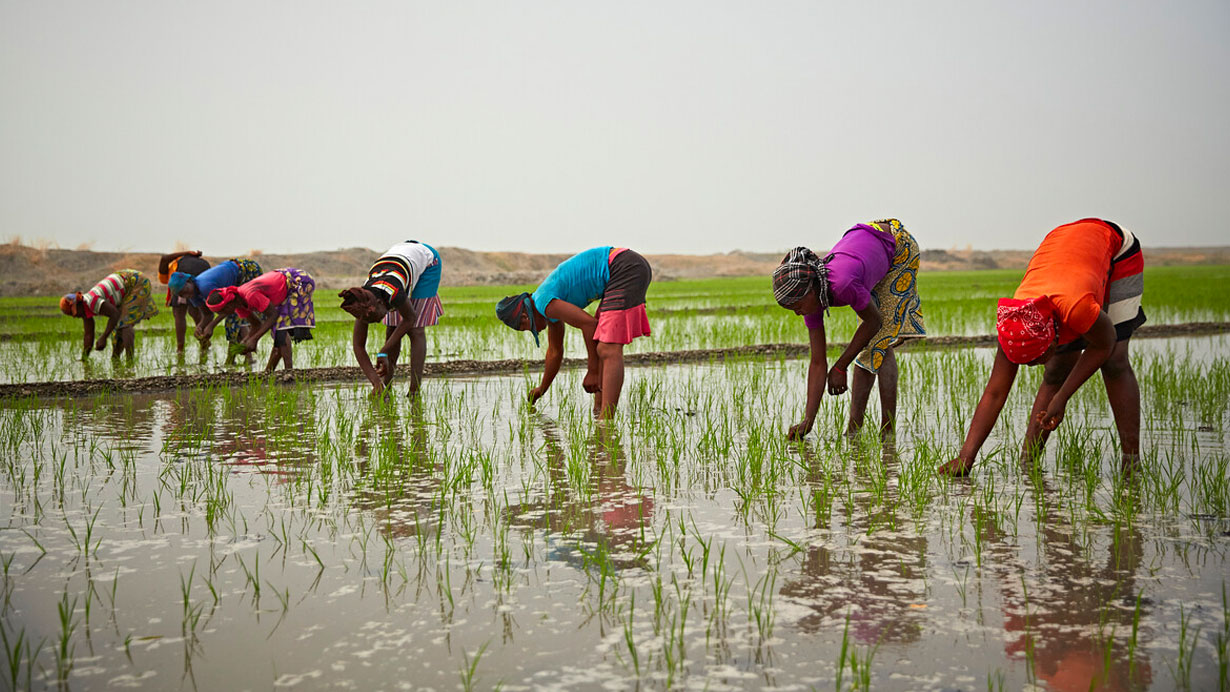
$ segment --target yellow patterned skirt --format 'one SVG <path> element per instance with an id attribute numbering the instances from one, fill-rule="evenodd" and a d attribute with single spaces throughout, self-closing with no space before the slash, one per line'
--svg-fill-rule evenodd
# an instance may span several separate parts
<path id="1" fill-rule="evenodd" d="M 882 316 L 883 322 L 879 331 L 855 360 L 855 364 L 867 371 L 874 373 L 878 371 L 889 349 L 907 339 L 926 337 L 920 299 L 916 284 L 916 277 L 920 264 L 921 253 L 916 241 L 897 219 L 886 219 L 872 222 L 870 226 L 892 233 L 896 242 L 896 250 L 891 268 L 871 291 L 872 298 Z"/>
<path id="2" fill-rule="evenodd" d="M 117 330 L 132 326 L 145 319 L 151 318 L 159 312 L 152 298 L 152 286 L 150 280 L 138 271 L 125 269 L 116 272 L 121 278 L 123 282 L 123 296 L 118 307 L 120 317 L 116 325 Z"/>

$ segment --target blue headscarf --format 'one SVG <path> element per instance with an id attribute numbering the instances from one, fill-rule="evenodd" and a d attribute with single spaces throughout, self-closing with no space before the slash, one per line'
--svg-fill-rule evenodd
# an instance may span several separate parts
<path id="1" fill-rule="evenodd" d="M 496 309 L 497 317 L 508 326 L 519 330 L 521 314 L 528 310 L 530 329 L 535 339 L 536 346 L 540 346 L 536 317 L 536 312 L 532 298 L 529 293 L 523 293 L 518 295 L 506 297 L 499 302 Z"/>
<path id="2" fill-rule="evenodd" d="M 177 271 L 172 273 L 169 279 L 168 286 L 171 296 L 177 296 L 187 283 L 193 276 L 184 272 Z"/>

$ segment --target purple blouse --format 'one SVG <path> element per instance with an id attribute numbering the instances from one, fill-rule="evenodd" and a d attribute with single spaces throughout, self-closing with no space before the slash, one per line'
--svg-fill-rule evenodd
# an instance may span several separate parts
<path id="1" fill-rule="evenodd" d="M 871 300 L 871 289 L 888 273 L 895 253 L 895 239 L 891 233 L 865 224 L 858 224 L 846 232 L 830 251 L 832 257 L 827 263 L 832 300 L 831 306 L 850 306 L 857 311 L 865 309 Z M 804 316 L 805 325 L 810 329 L 823 327 L 824 312 L 820 312 Z"/>

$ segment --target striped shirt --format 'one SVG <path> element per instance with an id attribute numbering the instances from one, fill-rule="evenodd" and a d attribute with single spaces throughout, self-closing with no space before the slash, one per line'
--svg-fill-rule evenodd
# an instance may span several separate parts
<path id="1" fill-rule="evenodd" d="M 429 247 L 414 241 L 407 241 L 391 248 L 375 262 L 369 271 L 368 278 L 363 287 L 375 290 L 387 297 L 387 304 L 392 307 L 399 305 L 413 290 L 415 285 L 425 270 L 436 261 L 436 256 Z"/>
<path id="2" fill-rule="evenodd" d="M 124 295 L 124 278 L 118 273 L 111 273 L 83 295 L 84 300 L 91 313 L 97 314 L 104 300 L 111 303 L 118 308 L 122 302 Z"/>

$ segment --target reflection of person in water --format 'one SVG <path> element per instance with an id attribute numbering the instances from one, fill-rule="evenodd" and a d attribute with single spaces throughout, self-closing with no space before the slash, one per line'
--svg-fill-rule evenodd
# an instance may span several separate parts
<path id="1" fill-rule="evenodd" d="M 310 412 L 316 408 L 312 393 L 295 390 L 287 390 L 282 394 L 296 398 L 289 406 L 268 407 L 268 402 L 254 397 L 238 396 L 227 399 L 218 421 L 214 454 L 226 464 L 237 467 L 247 467 L 260 473 L 278 476 L 288 480 L 317 462 L 315 447 L 315 416 Z"/>
<path id="2" fill-rule="evenodd" d="M 918 642 L 922 635 L 924 615 L 919 606 L 927 600 L 923 576 L 927 569 L 927 539 L 911 530 L 891 528 L 900 525 L 894 507 L 875 504 L 872 493 L 855 493 L 855 505 L 848 531 L 858 537 L 857 546 L 849 549 L 810 545 L 800 563 L 800 573 L 783 585 L 781 593 L 815 610 L 797 623 L 806 633 L 829 629 L 849 615 L 851 636 L 861 644 Z M 805 447 L 809 483 L 818 488 L 822 485 L 823 468 L 811 447 Z M 891 474 L 898 465 L 895 446 L 889 439 L 883 447 L 883 462 Z"/>
<path id="3" fill-rule="evenodd" d="M 422 537 L 435 538 L 440 528 L 439 486 L 442 467 L 429 447 L 428 432 L 421 398 L 415 397 L 410 400 L 407 440 L 402 428 L 384 410 L 387 404 L 379 401 L 369 401 L 365 417 L 360 420 L 357 442 L 357 465 L 361 480 L 355 492 L 354 506 L 373 515 L 381 534 L 391 538 Z"/>
<path id="4" fill-rule="evenodd" d="M 639 489 L 628 484 L 625 477 L 626 457 L 616 431 L 605 425 L 593 430 L 584 448 L 589 466 L 588 487 L 576 488 L 570 485 L 567 456 L 555 423 L 541 414 L 535 414 L 542 428 L 547 458 L 547 488 L 543 496 L 510 505 L 507 510 L 509 525 L 527 529 L 543 529 L 566 536 L 566 542 L 553 551 L 552 555 L 585 569 L 588 559 L 583 552 L 605 555 L 615 569 L 642 567 L 646 565 L 639 541 L 641 527 L 650 520 L 654 506 L 652 498 L 644 496 Z M 598 546 L 597 550 L 589 550 L 588 545 Z"/>
<path id="5" fill-rule="evenodd" d="M 1037 567 L 1021 564 L 1019 546 L 998 530 L 995 518 L 975 522 L 982 527 L 983 538 L 992 557 L 987 562 L 998 577 L 1004 602 L 1004 626 L 1010 637 L 1005 649 L 1009 656 L 1027 658 L 1032 650 L 1033 674 L 1054 690 L 1123 690 L 1149 687 L 1152 671 L 1143 646 L 1136 647 L 1137 661 L 1131 671 L 1126 647 L 1122 642 L 1132 631 L 1137 594 L 1134 578 L 1143 554 L 1142 538 L 1130 523 L 1116 529 L 1103 566 L 1098 567 L 1084 559 L 1088 551 L 1075 541 L 1075 529 L 1063 521 L 1064 513 L 1051 506 L 1045 522 L 1039 522 Z M 1047 497 L 1057 497 L 1048 487 L 1037 489 Z M 1102 639 L 1113 635 L 1120 640 L 1117 645 Z M 1112 647 L 1109 665 L 1106 657 L 1108 645 Z M 1027 591 L 1022 592 L 1022 573 Z"/>

